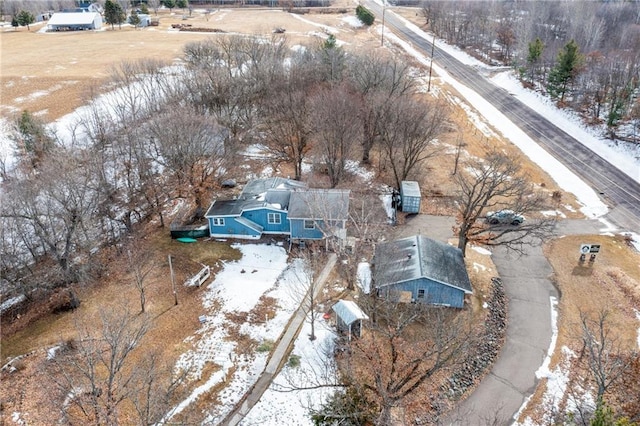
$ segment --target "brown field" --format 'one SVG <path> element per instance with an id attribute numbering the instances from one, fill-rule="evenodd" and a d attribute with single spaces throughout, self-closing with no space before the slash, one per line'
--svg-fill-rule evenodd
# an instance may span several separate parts
<path id="1" fill-rule="evenodd" d="M 377 29 L 354 29 L 343 21 L 344 14 L 310 14 L 295 16 L 279 10 L 224 9 L 215 11 L 207 18 L 198 11 L 184 20 L 181 12 L 160 13 L 160 27 L 135 30 L 127 27 L 95 32 L 38 34 L 38 26 L 0 32 L 0 116 L 9 119 L 24 109 L 37 113 L 47 120 L 54 120 L 73 111 L 85 103 L 91 93 L 100 93 L 108 79 L 110 68 L 121 61 L 142 58 L 154 58 L 170 62 L 179 60 L 185 43 L 211 37 L 218 33 L 182 32 L 171 29 L 171 24 L 189 23 L 194 27 L 217 29 L 229 33 L 259 34 L 270 37 L 274 28 L 283 27 L 291 44 L 318 43 L 323 24 L 339 29 L 338 40 L 346 42 L 345 49 L 388 52 L 388 47 L 380 48 Z M 16 331 L 3 327 L 0 360 L 34 351 L 40 363 L 28 363 L 23 373 L 3 377 L 3 412 L 10 412 L 15 409 L 28 413 L 32 424 L 50 424 L 45 413 L 38 413 L 38 402 L 48 391 L 33 379 L 40 373 L 45 349 L 72 336 L 77 320 L 95 317 L 100 310 L 120 305 L 124 299 L 134 312 L 137 308 L 137 292 L 130 282 L 123 259 L 106 252 L 104 262 L 109 265 L 109 271 L 97 285 L 76 289 L 83 303 L 76 312 L 50 315 L 30 323 L 24 318 L 11 325 Z M 585 238 L 566 238 L 553 242 L 548 250 L 562 295 L 559 346 L 571 343 L 578 306 L 596 311 L 602 306 L 616 307 L 619 312 L 615 315 L 623 339 L 631 344 L 637 324 L 634 320 L 630 293 L 637 295 L 640 278 L 638 256 L 618 239 L 594 235 L 589 241 L 603 243 L 603 251 L 594 265 L 586 270 L 576 268 L 574 246 Z M 169 286 L 166 259 L 168 254 L 175 255 L 179 283 L 199 269 L 200 262 L 213 265 L 220 259 L 231 259 L 238 254 L 227 245 L 213 242 L 184 245 L 171 241 L 166 229 L 159 230 L 153 226 L 143 233 L 148 236 L 143 242 L 158 265 L 151 279 L 148 310 L 155 316 L 153 330 L 144 338 L 148 345 L 161 350 L 165 359 L 170 360 L 187 349 L 184 339 L 199 327 L 200 289 L 187 289 L 179 285 L 179 306 L 174 306 Z M 461 107 L 452 106 L 451 131 L 439 138 L 444 147 L 455 146 L 458 137 L 463 138 L 468 155 L 481 155 L 489 144 L 498 146 L 520 160 L 534 183 L 550 193 L 559 189 L 546 173 L 519 155 L 516 147 L 496 137 L 488 138 L 472 127 Z M 420 183 L 429 200 L 424 205 L 424 213 L 449 214 L 453 213 L 452 196 L 455 189 L 451 177 L 454 156 L 450 149 L 424 169 Z M 487 259 L 471 251 L 468 258 L 493 269 L 471 271 L 474 282 L 482 283 L 472 305 L 477 310 L 495 268 Z M 564 193 L 560 204 L 577 206 L 573 195 Z M 415 10 L 408 10 L 403 13 L 406 18 L 420 19 Z M 559 205 L 558 209 L 570 217 L 580 217 Z M 342 5 L 353 13 L 354 5 L 344 0 Z M 452 88 L 440 87 L 441 93 L 452 93 Z M 23 399 L 17 389 L 22 389 L 30 397 Z"/>
<path id="2" fill-rule="evenodd" d="M 621 236 L 583 235 L 566 237 L 554 240 L 546 246 L 545 252 L 554 270 L 554 280 L 561 296 L 558 305 L 558 337 L 550 368 L 554 368 L 565 359 L 561 349 L 564 345 L 579 354 L 582 347 L 580 317 L 581 312 L 595 321 L 603 311 L 607 313 L 607 325 L 611 332 L 611 338 L 616 340 L 616 346 L 625 351 L 638 351 L 639 325 L 636 312 L 640 309 L 640 256 Z M 546 381 L 542 379 L 521 419 L 527 416 L 538 417 L 544 414 L 535 408 L 541 399 L 546 389 Z M 581 243 L 600 244 L 602 249 L 593 263 L 587 261 L 581 264 L 579 260 L 579 248 Z M 586 371 L 572 371 L 573 374 L 584 377 Z"/>

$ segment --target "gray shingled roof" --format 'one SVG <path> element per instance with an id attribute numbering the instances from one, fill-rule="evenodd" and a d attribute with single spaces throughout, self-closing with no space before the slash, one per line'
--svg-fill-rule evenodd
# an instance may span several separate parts
<path id="1" fill-rule="evenodd" d="M 377 244 L 375 255 L 375 263 L 374 282 L 380 287 L 421 278 L 426 278 L 463 290 L 467 293 L 471 293 L 472 291 L 461 250 L 457 248 L 420 235 L 410 237 L 390 242 Z"/>
<path id="2" fill-rule="evenodd" d="M 346 220 L 348 217 L 350 191 L 341 189 L 309 189 L 302 191 L 294 191 L 291 196 L 288 215 L 289 219 L 306 219 L 329 220 Z"/>
<path id="3" fill-rule="evenodd" d="M 302 188 L 306 188 L 306 184 L 294 180 L 277 177 L 252 180 L 246 184 L 238 199 L 232 200 L 216 200 L 210 207 L 204 217 L 219 216 L 229 216 L 240 215 L 242 211 L 257 208 L 270 207 L 280 210 L 288 210 L 291 194 L 294 189 Z"/>

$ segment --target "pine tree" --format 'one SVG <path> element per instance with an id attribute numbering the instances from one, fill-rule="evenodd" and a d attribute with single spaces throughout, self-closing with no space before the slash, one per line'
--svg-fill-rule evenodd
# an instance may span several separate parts
<path id="1" fill-rule="evenodd" d="M 111 0 L 106 0 L 104 7 L 104 12 L 105 22 L 111 25 L 113 30 L 115 24 L 121 25 L 125 20 L 126 16 L 120 4 Z"/>
<path id="2" fill-rule="evenodd" d="M 583 60 L 582 56 L 579 52 L 579 47 L 575 41 L 571 39 L 558 54 L 556 65 L 552 69 L 549 74 L 548 84 L 547 88 L 552 98 L 558 98 L 562 102 L 568 90 L 568 86 L 577 75 Z"/>
<path id="3" fill-rule="evenodd" d="M 129 19 L 129 23 L 135 27 L 137 28 L 140 24 L 141 21 L 140 18 L 135 10 L 133 10 L 130 15 Z"/>
<path id="4" fill-rule="evenodd" d="M 545 46 L 544 45 L 540 38 L 536 38 L 533 42 L 529 43 L 528 50 L 527 63 L 530 69 L 531 80 L 532 84 L 534 82 L 539 61 L 543 52 Z"/>
<path id="5" fill-rule="evenodd" d="M 19 25 L 22 26 L 27 26 L 27 28 L 30 32 L 30 29 L 29 25 L 35 22 L 35 16 L 30 12 L 23 10 L 21 10 L 16 16 L 16 20 Z"/>
<path id="6" fill-rule="evenodd" d="M 176 7 L 176 1 L 174 0 L 163 0 L 163 2 L 164 6 L 170 10 L 171 13 L 172 9 Z"/>

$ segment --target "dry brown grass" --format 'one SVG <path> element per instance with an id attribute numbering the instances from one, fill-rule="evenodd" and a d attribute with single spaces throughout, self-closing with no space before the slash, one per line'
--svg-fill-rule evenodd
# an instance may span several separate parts
<path id="1" fill-rule="evenodd" d="M 634 309 L 640 308 L 640 254 L 626 244 L 624 238 L 620 236 L 586 235 L 565 237 L 553 241 L 545 248 L 545 252 L 554 270 L 554 280 L 561 295 L 558 307 L 558 337 L 555 351 L 550 364 L 552 369 L 564 360 L 561 348 L 566 346 L 578 354 L 581 346 L 580 312 L 584 313 L 595 320 L 603 310 L 608 312 L 608 325 L 611 329 L 612 335 L 624 350 L 637 350 L 638 321 Z M 581 243 L 601 244 L 601 251 L 593 263 L 587 261 L 581 265 L 579 261 L 579 248 Z M 528 406 L 538 407 L 546 388 L 546 381 L 542 379 Z M 531 408 L 523 412 L 523 417 L 541 415 Z M 584 371 L 572 371 L 571 374 L 583 377 L 588 373 Z"/>
<path id="2" fill-rule="evenodd" d="M 341 20 L 344 15 L 304 15 L 302 20 L 280 11 L 224 10 L 212 15 L 208 21 L 199 12 L 183 22 L 181 13 L 161 14 L 160 27 L 140 30 L 126 28 L 96 32 L 41 34 L 23 29 L 0 33 L 2 60 L 0 66 L 1 102 L 0 113 L 7 118 L 24 109 L 40 114 L 45 120 L 53 120 L 71 112 L 84 103 L 89 93 L 101 90 L 109 74 L 109 69 L 124 59 L 153 58 L 170 62 L 179 58 L 186 43 L 218 36 L 210 33 L 177 32 L 169 29 L 172 23 L 189 23 L 194 26 L 219 29 L 231 33 L 249 33 L 270 36 L 273 28 L 284 27 L 291 44 L 309 44 L 320 40 L 312 34 L 323 30 L 305 20 L 342 29 L 337 38 L 348 43 L 346 50 L 388 52 L 379 47 L 379 37 L 374 29 L 352 29 Z M 83 305 L 75 312 L 49 316 L 2 340 L 1 359 L 35 350 L 32 360 L 25 361 L 23 371 L 2 378 L 4 408 L 7 413 L 15 409 L 27 414 L 33 424 L 48 424 L 37 416 L 42 412 L 40 405 L 50 391 L 37 379 L 42 372 L 43 349 L 70 338 L 74 333 L 74 320 L 94 317 L 102 310 L 126 301 L 136 310 L 138 295 L 123 267 L 124 259 L 105 257 L 110 273 L 95 285 L 77 289 Z M 234 259 L 239 254 L 224 243 L 210 242 L 186 245 L 170 240 L 166 229 L 150 232 L 143 243 L 153 252 L 158 266 L 151 279 L 148 298 L 148 309 L 155 318 L 154 326 L 145 339 L 148 344 L 162 351 L 164 359 L 169 360 L 191 348 L 184 340 L 199 328 L 198 316 L 201 311 L 201 289 L 179 285 L 203 263 L 216 267 L 218 259 Z M 449 215 L 452 211 L 451 197 L 455 189 L 451 177 L 454 156 L 450 148 L 421 171 L 420 183 L 425 193 L 432 196 L 430 203 L 423 203 L 426 211 Z M 461 136 L 466 144 L 465 149 L 470 155 L 481 156 L 489 142 L 516 157 L 519 151 L 514 146 L 497 138 L 488 138 L 469 124 L 466 113 L 455 105 L 452 109 L 451 130 L 440 138 L 442 143 L 454 147 Z M 635 271 L 617 263 L 618 257 L 605 257 L 606 250 L 594 267 L 599 270 L 605 259 L 612 266 L 595 274 L 599 280 L 620 288 L 612 300 L 624 301 L 618 294 L 637 295 L 637 258 Z M 472 303 L 475 312 L 479 312 L 495 269 L 486 256 L 469 251 L 470 271 L 476 290 Z M 537 183 L 550 193 L 558 189 L 548 175 L 523 158 L 523 166 Z M 167 254 L 173 254 L 178 286 L 179 306 L 174 306 L 168 275 Z M 266 299 L 250 314 L 255 321 L 273 314 L 273 302 Z M 584 306 L 579 294 L 564 292 L 563 300 L 570 306 Z M 336 293 L 344 290 L 340 279 L 335 270 L 327 285 Z M 563 194 L 562 204 L 576 204 L 571 195 Z M 557 273 L 557 281 L 572 280 L 575 276 Z M 200 404 L 215 401 L 217 389 L 207 398 L 202 398 Z M 415 10 L 404 13 L 407 18 L 420 21 Z M 327 310 L 335 298 L 328 295 L 324 303 Z M 473 269 L 474 262 L 484 265 L 488 270 Z M 256 342 L 246 341 L 245 345 L 249 350 Z M 284 164 L 280 173 L 291 174 Z M 440 88 L 445 95 L 452 89 Z M 556 256 L 555 245 L 550 256 Z M 343 5 L 353 8 L 346 0 Z"/>

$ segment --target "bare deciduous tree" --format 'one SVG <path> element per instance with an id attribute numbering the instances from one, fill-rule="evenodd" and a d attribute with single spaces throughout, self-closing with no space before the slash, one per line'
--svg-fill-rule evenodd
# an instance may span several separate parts
<path id="1" fill-rule="evenodd" d="M 521 253 L 524 245 L 537 242 L 548 236 L 555 225 L 555 219 L 546 217 L 538 220 L 528 220 L 518 226 L 494 225 L 480 221 L 489 210 L 509 209 L 519 214 L 526 214 L 542 210 L 547 204 L 549 198 L 533 187 L 520 167 L 520 162 L 497 151 L 490 151 L 485 159 L 470 160 L 465 167 L 466 173 L 459 172 L 454 178 L 459 188 L 457 197 L 458 209 L 457 222 L 458 246 L 464 254 L 469 241 L 487 245 L 502 245 Z"/>
<path id="2" fill-rule="evenodd" d="M 385 125 L 383 113 L 387 102 L 402 96 L 410 94 L 415 86 L 415 79 L 410 77 L 410 67 L 397 60 L 387 60 L 371 55 L 354 56 L 349 63 L 350 80 L 354 83 L 355 90 L 360 94 L 361 100 L 360 110 L 358 115 L 362 123 L 362 162 L 368 164 L 370 160 L 370 153 L 377 141 L 380 134 L 380 128 Z"/>
<path id="3" fill-rule="evenodd" d="M 325 89 L 322 89 L 312 97 L 311 103 L 313 111 L 313 135 L 316 142 L 315 147 L 322 164 L 326 168 L 329 178 L 331 188 L 335 188 L 344 177 L 347 161 L 351 159 L 356 144 L 360 135 L 360 126 L 354 118 L 357 114 L 356 98 L 350 90 L 343 85 L 335 85 Z"/>
<path id="4" fill-rule="evenodd" d="M 472 340 L 468 320 L 463 313 L 440 309 L 430 308 L 422 304 L 399 304 L 388 302 L 376 302 L 375 307 L 377 320 L 365 332 L 361 338 L 352 340 L 348 351 L 341 356 L 341 366 L 348 376 L 350 382 L 364 393 L 367 399 L 377 405 L 377 417 L 374 424 L 381 425 L 393 424 L 394 410 L 409 404 L 409 399 L 416 396 L 415 392 L 436 374 L 461 362 Z M 375 313 L 369 311 L 370 318 Z"/>
<path id="5" fill-rule="evenodd" d="M 20 237 L 30 249 L 33 260 L 39 260 L 41 256 L 50 257 L 55 263 L 59 271 L 58 283 L 71 283 L 79 278 L 79 263 L 73 260 L 83 255 L 88 255 L 90 247 L 93 242 L 92 216 L 97 206 L 97 194 L 91 169 L 86 167 L 87 161 L 82 159 L 79 154 L 71 151 L 64 151 L 51 155 L 40 165 L 37 179 L 11 182 L 7 187 L 6 201 L 0 214 L 15 221 L 18 229 L 25 233 Z M 32 243 L 26 242 L 34 239 Z"/>
<path id="6" fill-rule="evenodd" d="M 442 131 L 448 114 L 446 106 L 440 103 L 422 103 L 411 97 L 402 97 L 393 102 L 389 102 L 386 107 L 383 119 L 387 125 L 381 131 L 381 149 L 385 160 L 390 166 L 396 188 L 400 188 L 401 181 L 405 180 L 420 165 L 428 159 L 436 155 L 437 151 L 434 146 L 434 141 Z"/>
<path id="7" fill-rule="evenodd" d="M 621 379 L 627 369 L 627 364 L 631 359 L 624 356 L 624 352 L 618 340 L 612 332 L 612 325 L 609 318 L 610 313 L 602 309 L 594 320 L 585 312 L 580 311 L 580 323 L 582 334 L 582 352 L 586 359 L 587 364 L 596 388 L 596 410 L 603 408 L 605 394 L 612 385 Z"/>
<path id="8" fill-rule="evenodd" d="M 150 323 L 148 317 L 130 315 L 126 310 L 122 312 L 101 312 L 99 318 L 100 327 L 98 332 L 92 332 L 85 326 L 77 324 L 78 336 L 73 342 L 73 346 L 54 359 L 51 367 L 50 374 L 67 397 L 66 406 L 63 407 L 67 416 L 76 421 L 85 423 L 110 425 L 119 423 L 119 407 L 136 392 L 136 371 L 130 360 L 132 354 L 136 349 L 149 328 Z"/>
<path id="9" fill-rule="evenodd" d="M 318 308 L 317 293 L 317 276 L 319 265 L 319 259 L 320 253 L 308 252 L 302 252 L 298 259 L 298 267 L 296 270 L 297 283 L 291 287 L 291 296 L 300 306 L 310 325 L 311 329 L 309 337 L 312 341 L 316 339 L 315 332 L 315 319 L 319 312 Z"/>
<path id="10" fill-rule="evenodd" d="M 188 189 L 197 207 L 202 207 L 205 196 L 213 184 L 213 179 L 220 170 L 225 161 L 224 142 L 224 130 L 208 115 L 199 113 L 190 107 L 175 107 L 156 116 L 149 124 L 149 129 L 153 137 L 154 146 L 156 150 L 156 160 L 166 168 L 175 178 L 177 188 L 183 190 Z"/>

